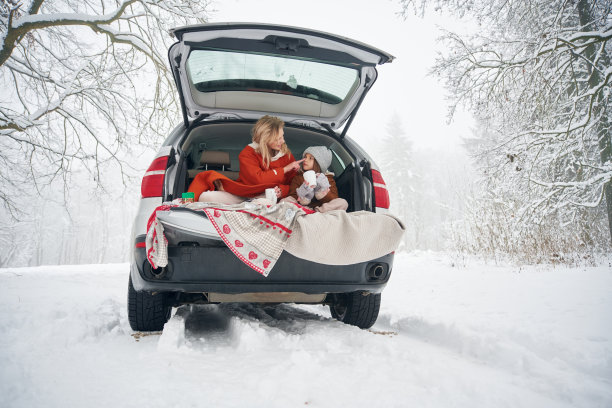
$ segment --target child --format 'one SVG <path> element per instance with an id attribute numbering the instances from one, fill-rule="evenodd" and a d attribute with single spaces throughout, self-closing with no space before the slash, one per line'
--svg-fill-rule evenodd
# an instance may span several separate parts
<path id="1" fill-rule="evenodd" d="M 327 171 L 332 159 L 332 153 L 326 146 L 311 146 L 306 149 L 303 154 L 302 169 L 292 179 L 289 189 L 289 195 L 285 201 L 296 202 L 314 209 L 320 212 L 326 212 L 332 210 L 346 210 L 349 204 L 343 199 L 338 197 L 338 193 L 333 173 Z M 310 186 L 304 179 L 304 172 L 312 170 L 316 173 L 316 186 Z"/>

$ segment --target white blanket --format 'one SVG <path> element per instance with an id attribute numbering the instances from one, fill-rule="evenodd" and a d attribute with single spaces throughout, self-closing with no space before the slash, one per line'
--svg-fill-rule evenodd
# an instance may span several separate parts
<path id="1" fill-rule="evenodd" d="M 403 223 L 397 218 L 391 215 L 361 211 L 349 213 L 339 210 L 325 213 L 315 213 L 297 218 L 293 228 L 293 235 L 288 239 L 284 250 L 297 257 L 319 263 L 334 265 L 348 265 L 372 260 L 395 251 L 398 247 L 405 229 Z"/>

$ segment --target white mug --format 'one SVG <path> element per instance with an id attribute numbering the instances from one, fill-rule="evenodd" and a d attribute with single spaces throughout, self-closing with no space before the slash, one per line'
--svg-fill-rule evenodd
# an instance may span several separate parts
<path id="1" fill-rule="evenodd" d="M 270 201 L 272 204 L 276 204 L 277 200 L 277 195 L 275 189 L 276 188 L 267 188 L 265 191 L 265 196 L 266 200 Z"/>
<path id="2" fill-rule="evenodd" d="M 304 175 L 304 179 L 308 184 L 309 186 L 314 188 L 316 185 L 316 175 L 314 171 L 313 170 L 309 170 L 305 172 L 304 171 L 303 177 Z"/>

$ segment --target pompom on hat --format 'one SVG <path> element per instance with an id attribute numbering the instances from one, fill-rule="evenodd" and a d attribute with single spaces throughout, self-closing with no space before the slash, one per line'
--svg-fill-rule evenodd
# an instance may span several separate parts
<path id="1" fill-rule="evenodd" d="M 331 163 L 332 159 L 332 155 L 331 150 L 324 146 L 311 146 L 306 149 L 303 153 L 302 158 L 308 153 L 312 155 L 317 162 L 320 168 L 322 173 L 326 173 Z"/>

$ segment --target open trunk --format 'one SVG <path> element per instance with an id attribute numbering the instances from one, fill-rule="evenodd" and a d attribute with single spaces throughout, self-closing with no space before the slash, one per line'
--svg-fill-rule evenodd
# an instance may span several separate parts
<path id="1" fill-rule="evenodd" d="M 168 198 L 180 197 L 182 192 L 187 191 L 190 183 L 199 172 L 207 170 L 215 170 L 233 179 L 237 179 L 239 172 L 239 155 L 243 148 L 251 142 L 251 131 L 253 124 L 250 120 L 231 123 L 223 122 L 215 122 L 203 124 L 193 129 L 185 136 L 179 146 L 179 159 L 176 165 L 177 175 L 174 186 L 168 186 Z M 327 146 L 332 152 L 332 162 L 329 169 L 334 175 L 340 197 L 346 199 L 349 205 L 348 211 L 371 210 L 371 197 L 372 185 L 370 171 L 367 165 L 362 167 L 359 163 L 361 159 L 351 154 L 344 141 L 324 131 L 286 124 L 284 137 L 294 156 L 298 159 L 302 158 L 302 153 L 307 147 L 317 145 Z"/>

